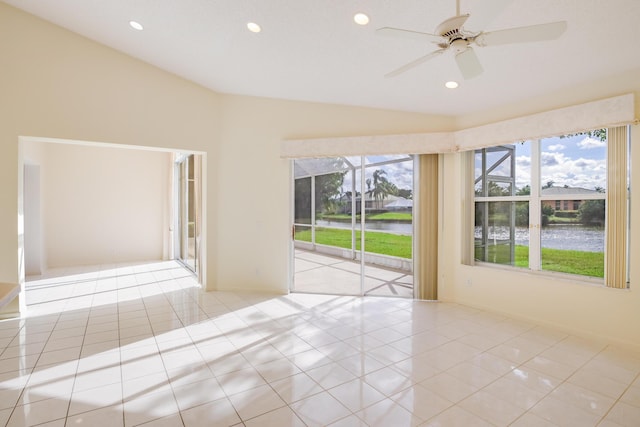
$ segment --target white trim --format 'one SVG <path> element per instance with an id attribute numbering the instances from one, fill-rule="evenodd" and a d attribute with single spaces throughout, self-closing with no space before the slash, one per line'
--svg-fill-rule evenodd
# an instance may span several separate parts
<path id="1" fill-rule="evenodd" d="M 109 143 L 92 141 L 76 140 L 44 137 L 24 136 L 19 136 L 19 141 L 54 143 L 73 145 L 91 146 L 96 147 L 112 148 L 127 149 L 144 150 L 158 152 L 179 153 L 186 154 L 198 154 L 205 155 L 206 151 L 188 150 L 173 148 L 168 148 L 151 146 L 135 145 L 129 144 Z"/>

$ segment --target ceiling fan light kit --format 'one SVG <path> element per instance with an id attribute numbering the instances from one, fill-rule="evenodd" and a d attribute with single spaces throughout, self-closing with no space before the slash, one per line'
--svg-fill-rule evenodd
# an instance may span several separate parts
<path id="1" fill-rule="evenodd" d="M 459 13 L 459 0 L 457 0 L 456 5 L 457 15 L 445 20 L 436 27 L 434 34 L 398 28 L 384 27 L 376 30 L 376 34 L 382 36 L 417 39 L 434 44 L 440 49 L 431 52 L 385 75 L 385 77 L 394 77 L 420 65 L 450 50 L 454 53 L 455 61 L 463 79 L 467 80 L 477 77 L 482 74 L 484 70 L 472 46 L 483 47 L 522 43 L 530 43 L 557 39 L 567 30 L 567 22 L 561 21 L 513 28 L 488 32 L 470 32 L 464 29 L 464 25 L 471 15 Z"/>

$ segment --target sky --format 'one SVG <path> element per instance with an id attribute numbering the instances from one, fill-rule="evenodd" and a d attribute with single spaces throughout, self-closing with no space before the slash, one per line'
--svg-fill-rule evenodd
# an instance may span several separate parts
<path id="1" fill-rule="evenodd" d="M 584 188 L 593 190 L 597 187 L 606 188 L 606 143 L 586 135 L 578 135 L 564 138 L 556 137 L 541 139 L 541 184 L 544 185 L 551 180 L 557 188 L 564 186 Z M 516 149 L 516 185 L 518 189 L 530 183 L 531 171 L 531 142 L 515 143 Z M 503 165 L 492 173 L 509 175 L 509 168 Z M 476 177 L 479 173 L 479 168 L 476 166 Z"/>

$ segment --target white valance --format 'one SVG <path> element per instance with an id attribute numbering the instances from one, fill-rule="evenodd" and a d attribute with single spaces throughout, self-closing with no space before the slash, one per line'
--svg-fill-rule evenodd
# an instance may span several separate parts
<path id="1" fill-rule="evenodd" d="M 463 151 L 526 140 L 576 133 L 596 129 L 616 127 L 633 123 L 635 119 L 635 106 L 633 93 L 540 113 L 481 126 L 462 130 L 455 132 L 456 151 Z"/>
<path id="2" fill-rule="evenodd" d="M 330 157 L 352 155 L 377 155 L 405 153 L 410 154 L 422 154 L 445 153 L 468 150 L 525 140 L 580 132 L 594 129 L 615 127 L 633 123 L 636 119 L 634 93 L 619 96 L 503 121 L 476 127 L 450 132 L 441 132 L 412 134 L 289 140 L 283 141 L 281 147 L 281 158 Z"/>
<path id="3" fill-rule="evenodd" d="M 362 155 L 384 155 L 404 153 L 413 154 L 428 154 L 448 152 L 454 151 L 455 143 L 454 134 L 450 132 L 439 132 L 435 133 L 372 136 L 294 140 L 286 140 L 281 143 L 281 158 L 305 158 Z"/>

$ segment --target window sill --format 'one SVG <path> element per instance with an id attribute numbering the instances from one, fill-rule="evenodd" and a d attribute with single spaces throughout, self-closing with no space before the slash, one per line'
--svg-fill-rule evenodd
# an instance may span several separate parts
<path id="1" fill-rule="evenodd" d="M 573 284 L 595 287 L 606 289 L 625 290 L 630 290 L 627 288 L 622 289 L 618 288 L 612 288 L 605 286 L 603 278 L 598 278 L 558 272 L 541 270 L 540 271 L 532 270 L 525 268 L 477 261 L 470 267 L 482 267 L 517 273 L 540 278 L 558 280 L 564 282 L 569 282 Z"/>

